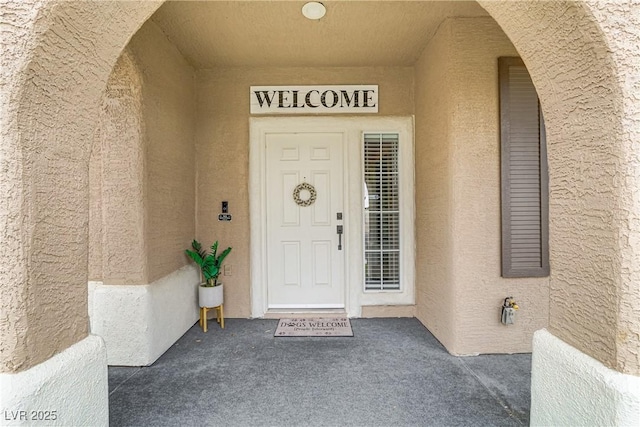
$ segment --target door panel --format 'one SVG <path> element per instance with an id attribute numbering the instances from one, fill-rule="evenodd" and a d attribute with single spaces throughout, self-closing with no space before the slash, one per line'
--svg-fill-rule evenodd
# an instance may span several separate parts
<path id="1" fill-rule="evenodd" d="M 313 274 L 313 285 L 316 286 L 330 285 L 331 281 L 331 241 L 314 241 L 312 244 L 312 258 L 313 266 L 312 270 Z"/>
<path id="2" fill-rule="evenodd" d="M 301 282 L 300 281 L 301 274 L 300 269 L 300 242 L 282 242 L 282 258 L 283 284 L 286 286 L 293 286 L 300 287 Z"/>
<path id="3" fill-rule="evenodd" d="M 309 207 L 312 209 L 312 217 L 311 221 L 314 226 L 327 226 L 331 225 L 331 220 L 332 216 L 331 211 L 332 207 L 330 202 L 331 200 L 331 177 L 329 172 L 324 171 L 322 172 L 317 171 L 311 173 L 313 185 L 318 193 L 326 194 L 326 196 L 316 200 L 314 204 Z"/>
<path id="4" fill-rule="evenodd" d="M 343 212 L 343 186 L 342 133 L 274 133 L 266 135 L 266 160 L 267 248 L 268 308 L 281 308 L 344 307 L 345 292 L 343 251 L 339 249 L 335 226 L 343 222 L 336 219 L 336 212 Z M 316 201 L 309 206 L 298 206 L 293 199 L 294 188 L 304 182 L 311 184 L 316 190 Z M 305 201 L 310 195 L 304 190 L 300 196 Z"/>
<path id="5" fill-rule="evenodd" d="M 280 226 L 283 227 L 300 227 L 300 213 L 299 209 L 295 209 L 296 205 L 293 201 L 286 201 L 280 204 L 281 210 L 280 216 L 281 220 Z M 279 181 L 281 182 L 281 188 L 280 195 L 286 194 L 290 188 L 294 188 L 300 182 L 299 173 L 295 171 L 294 172 L 288 171 L 290 172 L 281 172 L 281 177 Z M 269 190 L 267 190 L 267 194 L 269 194 Z"/>

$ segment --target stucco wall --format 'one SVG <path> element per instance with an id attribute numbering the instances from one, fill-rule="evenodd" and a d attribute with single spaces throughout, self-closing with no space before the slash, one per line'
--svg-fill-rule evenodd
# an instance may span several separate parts
<path id="1" fill-rule="evenodd" d="M 218 239 L 223 247 L 232 246 L 233 251 L 224 263 L 231 267 L 232 276 L 220 276 L 225 285 L 225 314 L 230 317 L 249 317 L 251 313 L 250 286 L 250 234 L 248 190 L 249 162 L 249 89 L 251 85 L 322 84 L 379 84 L 379 115 L 413 115 L 413 78 L 412 69 L 408 67 L 391 68 L 223 68 L 199 71 L 197 75 L 198 95 L 197 148 L 197 237 L 206 246 Z M 229 211 L 233 216 L 232 222 L 219 222 L 217 218 L 223 200 L 229 201 Z"/>
<path id="2" fill-rule="evenodd" d="M 110 284 L 148 284 L 184 266 L 188 261 L 183 253 L 195 234 L 195 77 L 193 69 L 153 22 L 149 20 L 134 36 L 114 67 L 103 97 L 96 143 L 92 153 L 90 180 L 91 200 L 90 279 Z"/>
<path id="3" fill-rule="evenodd" d="M 102 90 L 113 65 L 130 37 L 156 8 L 159 2 L 66 2 L 30 0 L 19 2 L 1 0 L 3 25 L 1 68 L 0 164 L 3 201 L 0 210 L 2 291 L 0 333 L 0 371 L 24 370 L 86 336 L 87 192 L 89 147 Z M 623 372 L 638 373 L 638 274 L 640 270 L 638 206 L 638 95 L 638 2 L 516 2 L 480 1 L 514 42 L 526 62 L 539 91 L 546 116 L 550 146 L 551 194 L 552 283 L 551 330 L 565 341 Z"/>
<path id="4" fill-rule="evenodd" d="M 453 255 L 451 206 L 452 202 L 452 174 L 450 138 L 451 128 L 451 105 L 449 76 L 451 43 L 451 21 L 446 21 L 428 44 L 415 66 L 415 139 L 416 225 L 416 317 L 448 348 L 452 347 L 455 337 L 454 312 L 449 309 L 454 303 L 452 260 Z"/>
<path id="5" fill-rule="evenodd" d="M 102 209 L 102 160 L 101 127 L 99 123 L 94 132 L 93 141 L 90 155 L 89 166 L 89 191 L 88 252 L 88 277 L 89 281 L 101 281 L 103 276 L 102 265 L 103 260 L 102 241 L 103 229 L 102 224 L 103 220 Z"/>
<path id="6" fill-rule="evenodd" d="M 147 142 L 146 163 L 146 208 L 147 284 L 152 282 L 184 266 L 188 261 L 183 252 L 195 235 L 195 170 L 194 166 L 195 146 L 195 76 L 193 70 L 174 45 L 170 43 L 154 22 L 148 21 L 131 40 L 130 48 L 143 71 L 143 95 L 145 130 Z"/>
<path id="7" fill-rule="evenodd" d="M 625 196 L 619 214 L 620 224 L 617 236 L 621 249 L 619 294 L 617 308 L 617 346 L 615 368 L 624 372 L 640 375 L 640 187 L 640 15 L 640 1 L 626 3 L 610 1 L 606 3 L 594 0 L 588 2 L 592 8 L 592 13 L 605 33 L 618 71 L 618 80 L 623 96 L 622 110 L 624 111 L 621 134 L 623 140 L 636 142 L 627 145 L 629 151 L 625 153 L 624 160 L 627 164 L 617 179 L 615 185 L 623 187 Z M 623 182 L 637 183 L 626 187 Z M 557 311 L 561 308 L 553 305 L 553 310 Z"/>
<path id="8" fill-rule="evenodd" d="M 2 202 L 0 206 L 0 264 L 2 295 L 0 302 L 0 372 L 15 372 L 28 369 L 84 338 L 88 330 L 87 300 L 88 190 L 88 161 L 100 98 L 113 64 L 130 37 L 158 6 L 158 2 L 64 2 L 29 0 L 18 2 L 1 0 L 3 30 L 0 42 L 3 53 L 0 57 L 0 165 Z"/>
<path id="9" fill-rule="evenodd" d="M 3 427 L 43 425 L 52 426 L 108 426 L 109 417 L 107 355 L 107 350 L 102 339 L 94 334 L 89 336 L 29 370 L 16 374 L 0 373 L 0 407 Z M 32 412 L 48 414 L 47 420 L 39 420 Z M 23 411 L 24 415 L 19 416 L 19 411 Z"/>
<path id="10" fill-rule="evenodd" d="M 117 61 L 107 83 L 102 100 L 90 161 L 89 185 L 90 193 L 89 242 L 89 279 L 111 284 L 138 284 L 146 282 L 147 274 L 145 228 L 145 157 L 147 149 L 144 128 L 142 93 L 142 72 L 128 47 Z"/>
<path id="11" fill-rule="evenodd" d="M 501 277 L 500 208 L 500 160 L 497 58 L 501 56 L 517 56 L 517 51 L 495 22 L 489 18 L 459 18 L 446 21 L 426 48 L 416 68 L 416 177 L 418 270 L 418 316 L 453 354 L 529 352 L 531 347 L 533 331 L 548 326 L 549 278 L 505 279 Z M 513 296 L 520 306 L 514 326 L 503 326 L 499 320 L 501 302 L 508 296 Z"/>
<path id="12" fill-rule="evenodd" d="M 626 375 L 607 367 L 545 330 L 540 330 L 534 334 L 531 381 L 531 408 L 530 426 L 640 426 L 640 376 Z"/>
<path id="13" fill-rule="evenodd" d="M 640 374 L 640 295 L 637 284 L 640 273 L 640 234 L 638 177 L 640 173 L 638 135 L 640 124 L 638 106 L 640 65 L 639 2 L 593 1 L 586 2 L 540 2 L 478 1 L 494 17 L 517 47 L 528 68 L 541 100 L 547 131 L 550 178 L 550 232 L 551 294 L 549 331 L 571 345 L 609 366 L 626 373 Z M 547 46 L 558 46 L 551 53 Z"/>

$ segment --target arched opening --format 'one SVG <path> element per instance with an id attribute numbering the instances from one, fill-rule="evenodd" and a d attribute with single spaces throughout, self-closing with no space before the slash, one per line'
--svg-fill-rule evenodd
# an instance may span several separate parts
<path id="1" fill-rule="evenodd" d="M 130 38 L 161 4 L 63 3 L 43 6 L 30 14 L 13 5 L 22 20 L 11 35 L 26 40 L 12 65 L 8 114 L 3 117 L 3 161 L 7 166 L 7 204 L 1 212 L 7 238 L 5 271 L 11 271 L 7 298 L 2 307 L 11 315 L 2 332 L 2 343 L 12 343 L 2 357 L 2 371 L 11 373 L 28 369 L 86 337 L 88 330 L 86 308 L 89 171 L 90 148 L 102 92 L 112 68 Z M 611 367 L 627 373 L 637 373 L 638 362 L 633 355 L 638 341 L 633 336 L 633 299 L 638 297 L 632 287 L 638 261 L 633 259 L 633 243 L 626 239 L 638 233 L 630 221 L 637 210 L 632 195 L 636 189 L 631 179 L 637 168 L 628 160 L 633 154 L 630 108 L 625 100 L 632 87 L 618 74 L 634 68 L 621 60 L 607 13 L 583 3 L 508 3 L 480 2 L 507 35 L 524 60 L 538 90 L 547 125 L 551 181 L 551 268 L 549 322 L 551 331 L 566 342 Z M 222 159 L 229 160 L 244 153 L 230 142 Z M 230 171 L 223 169 L 210 175 L 214 179 Z M 616 17 L 626 11 L 610 5 Z M 223 117 L 225 109 L 213 111 Z"/>

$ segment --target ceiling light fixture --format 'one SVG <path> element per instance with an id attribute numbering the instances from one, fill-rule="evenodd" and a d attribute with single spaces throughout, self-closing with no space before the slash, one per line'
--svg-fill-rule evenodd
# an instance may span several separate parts
<path id="1" fill-rule="evenodd" d="M 307 18 L 311 20 L 318 20 L 325 16 L 326 12 L 326 7 L 322 3 L 318 2 L 307 2 L 302 8 L 302 14 Z"/>

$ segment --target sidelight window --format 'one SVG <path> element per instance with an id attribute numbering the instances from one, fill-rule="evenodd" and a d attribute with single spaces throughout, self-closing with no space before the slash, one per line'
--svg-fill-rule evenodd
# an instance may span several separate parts
<path id="1" fill-rule="evenodd" d="M 400 290 L 401 273 L 400 268 L 401 263 L 399 183 L 399 133 L 364 133 L 364 221 L 364 265 L 365 291 L 377 291 Z"/>

